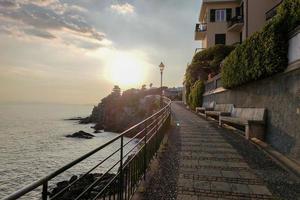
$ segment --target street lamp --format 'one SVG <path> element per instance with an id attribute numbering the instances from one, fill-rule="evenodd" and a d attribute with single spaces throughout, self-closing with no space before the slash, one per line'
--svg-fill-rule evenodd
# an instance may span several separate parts
<path id="1" fill-rule="evenodd" d="M 162 99 L 162 78 L 163 72 L 165 65 L 161 62 L 159 66 L 160 70 L 161 78 L 161 89 L 160 93 L 161 91 L 160 98 L 160 106 L 162 107 L 163 100 Z"/>

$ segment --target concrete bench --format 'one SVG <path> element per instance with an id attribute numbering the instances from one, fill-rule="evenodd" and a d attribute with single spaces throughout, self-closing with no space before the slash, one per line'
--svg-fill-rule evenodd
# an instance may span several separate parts
<path id="1" fill-rule="evenodd" d="M 204 102 L 202 105 L 202 107 L 196 107 L 196 113 L 203 114 L 205 114 L 205 111 L 212 111 L 214 108 L 215 104 L 214 100 L 213 102 Z"/>
<path id="2" fill-rule="evenodd" d="M 214 109 L 213 111 L 205 111 L 205 117 L 207 118 L 209 116 L 219 118 L 219 116 L 230 116 L 231 113 L 234 106 L 233 104 L 215 104 Z"/>
<path id="3" fill-rule="evenodd" d="M 243 126 L 245 126 L 245 137 L 248 139 L 255 138 L 259 139 L 263 141 L 264 139 L 265 126 L 267 113 L 265 108 L 234 108 L 232 111 L 230 116 L 221 116 L 219 119 L 219 125 L 222 126 L 222 123 L 228 123 L 235 124 Z"/>

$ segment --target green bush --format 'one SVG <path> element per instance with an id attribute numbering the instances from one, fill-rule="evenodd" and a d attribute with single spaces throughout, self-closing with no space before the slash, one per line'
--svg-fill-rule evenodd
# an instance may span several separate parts
<path id="1" fill-rule="evenodd" d="M 189 105 L 192 109 L 196 109 L 195 108 L 202 105 L 202 96 L 205 90 L 205 85 L 203 81 L 199 80 L 197 81 L 196 81 L 194 85 L 191 89 L 191 91 L 189 95 Z"/>
<path id="2" fill-rule="evenodd" d="M 198 79 L 199 79 L 203 82 L 207 80 L 208 76 L 208 74 L 212 74 L 214 75 L 220 73 L 220 64 L 225 57 L 229 55 L 231 51 L 236 47 L 232 46 L 220 45 L 216 45 L 214 46 L 206 49 L 194 55 L 193 59 L 191 64 L 187 67 L 185 75 L 185 82 L 184 82 L 186 89 L 186 98 L 187 102 L 191 107 L 190 97 L 190 93 L 192 88 Z"/>
<path id="3" fill-rule="evenodd" d="M 285 0 L 278 9 L 278 14 L 266 24 L 262 31 L 256 33 L 250 37 L 235 49 L 225 60 L 222 70 L 222 83 L 225 88 L 233 88 L 248 82 L 268 77 L 276 73 L 284 71 L 287 66 L 288 61 L 287 57 L 288 47 L 288 33 L 298 25 L 300 21 L 300 0 Z"/>

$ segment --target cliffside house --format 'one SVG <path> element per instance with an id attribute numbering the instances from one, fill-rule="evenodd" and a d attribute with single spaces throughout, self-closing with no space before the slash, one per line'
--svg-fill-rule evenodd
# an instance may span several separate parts
<path id="1" fill-rule="evenodd" d="M 267 20 L 271 19 L 276 13 L 276 9 L 283 0 L 203 0 L 202 3 L 199 16 L 199 23 L 196 24 L 195 31 L 195 40 L 200 41 L 200 47 L 195 50 L 204 49 L 219 44 L 223 44 L 230 45 L 241 42 L 264 26 Z"/>

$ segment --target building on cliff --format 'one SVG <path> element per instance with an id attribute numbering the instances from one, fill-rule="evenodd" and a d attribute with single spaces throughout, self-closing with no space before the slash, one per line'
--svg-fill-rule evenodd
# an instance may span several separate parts
<path id="1" fill-rule="evenodd" d="M 200 47 L 195 50 L 208 48 L 217 44 L 223 44 L 230 45 L 240 43 L 257 31 L 263 27 L 267 20 L 271 19 L 276 13 L 276 9 L 283 0 L 213 0 L 203 0 L 200 11 L 199 18 L 199 23 L 196 24 L 195 31 L 195 40 L 200 41 Z"/>

